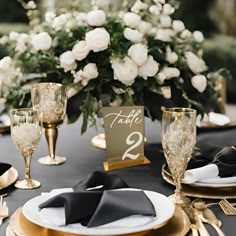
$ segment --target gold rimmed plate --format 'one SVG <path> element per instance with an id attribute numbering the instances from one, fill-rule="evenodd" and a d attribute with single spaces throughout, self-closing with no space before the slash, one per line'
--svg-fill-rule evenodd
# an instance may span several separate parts
<path id="1" fill-rule="evenodd" d="M 219 187 L 215 185 L 211 186 L 202 186 L 191 184 L 182 184 L 182 190 L 187 196 L 194 197 L 204 198 L 213 199 L 224 199 L 222 198 L 236 199 L 236 186 L 223 186 Z M 164 164 L 162 167 L 162 175 L 165 181 L 171 184 L 171 185 L 175 185 L 174 184 L 172 176 L 167 167 L 168 166 Z"/>
<path id="2" fill-rule="evenodd" d="M 11 185 L 16 181 L 18 177 L 18 173 L 16 169 L 12 167 L 10 169 L 6 171 L 3 175 L 0 176 L 0 189 L 6 188 L 7 187 Z"/>
<path id="3" fill-rule="evenodd" d="M 50 235 L 51 236 L 61 235 L 62 236 L 82 236 L 81 234 L 77 234 L 65 233 L 58 231 L 47 229 L 33 223 L 26 219 L 22 212 L 22 208 L 18 208 L 11 218 L 9 226 L 8 225 L 9 232 L 14 234 L 7 234 L 7 236 L 30 236 L 35 235 L 46 236 Z M 160 228 L 156 229 L 149 230 L 147 231 L 129 234 L 129 236 L 152 236 L 156 235 L 175 236 L 184 236 L 189 231 L 190 227 L 190 222 L 188 217 L 184 211 L 180 207 L 176 207 L 173 217 L 169 220 L 167 224 Z"/>

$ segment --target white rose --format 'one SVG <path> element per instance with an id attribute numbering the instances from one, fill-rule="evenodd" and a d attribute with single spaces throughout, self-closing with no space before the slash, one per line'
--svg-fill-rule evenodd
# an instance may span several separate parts
<path id="1" fill-rule="evenodd" d="M 34 35 L 31 41 L 32 44 L 36 51 L 37 50 L 49 50 L 51 48 L 52 44 L 52 39 L 48 33 L 47 32 L 44 32 Z"/>
<path id="2" fill-rule="evenodd" d="M 106 21 L 106 16 L 104 11 L 102 10 L 92 10 L 94 11 L 90 11 L 87 16 L 87 21 L 89 25 L 94 26 L 102 26 Z"/>
<path id="3" fill-rule="evenodd" d="M 151 77 L 155 76 L 159 69 L 159 64 L 154 60 L 152 56 L 149 56 L 147 60 L 142 66 L 138 68 L 138 72 L 139 76 L 140 76 L 146 80 L 148 78 L 146 77 Z"/>
<path id="4" fill-rule="evenodd" d="M 171 27 L 171 25 L 172 21 L 170 16 L 166 15 L 162 15 L 160 18 L 160 22 L 163 27 L 166 28 Z"/>
<path id="5" fill-rule="evenodd" d="M 180 20 L 174 20 L 172 25 L 173 29 L 177 32 L 182 32 L 185 28 L 185 27 L 184 23 Z"/>
<path id="6" fill-rule="evenodd" d="M 207 70 L 207 67 L 204 61 L 192 52 L 191 51 L 187 51 L 186 53 L 185 51 L 185 56 L 187 60 L 187 64 L 190 69 L 194 74 L 198 74 L 202 72 Z"/>
<path id="7" fill-rule="evenodd" d="M 165 15 L 169 15 L 173 14 L 175 10 L 170 4 L 166 3 L 165 5 L 164 3 L 163 10 L 163 14 Z"/>
<path id="8" fill-rule="evenodd" d="M 17 40 L 19 36 L 19 33 L 14 31 L 12 31 L 11 33 L 10 31 L 9 38 L 11 40 Z"/>
<path id="9" fill-rule="evenodd" d="M 172 30 L 168 29 L 158 29 L 155 36 L 155 39 L 157 39 L 164 42 L 171 42 L 172 40 L 173 35 L 174 37 L 174 32 Z"/>
<path id="10" fill-rule="evenodd" d="M 157 83 L 162 84 L 163 84 L 166 78 L 166 75 L 161 72 L 159 73 L 158 73 L 156 77 L 155 76 Z"/>
<path id="11" fill-rule="evenodd" d="M 170 99 L 172 97 L 171 93 L 171 89 L 170 86 L 162 86 L 161 89 L 163 95 L 166 99 Z"/>
<path id="12" fill-rule="evenodd" d="M 83 77 L 83 70 L 80 70 L 74 74 L 74 81 L 72 82 L 77 83 L 81 81 L 82 81 Z"/>
<path id="13" fill-rule="evenodd" d="M 151 23 L 144 21 L 140 21 L 140 23 L 138 27 L 139 32 L 143 34 L 144 35 L 148 33 L 150 31 L 151 31 L 152 26 Z"/>
<path id="14" fill-rule="evenodd" d="M 170 47 L 167 47 L 167 51 L 166 60 L 171 64 L 173 64 L 177 62 L 178 58 L 178 56 L 175 52 L 171 51 Z"/>
<path id="15" fill-rule="evenodd" d="M 80 13 L 76 16 L 76 20 L 78 25 L 81 26 L 87 25 L 87 13 L 82 12 Z"/>
<path id="16" fill-rule="evenodd" d="M 136 43 L 141 42 L 142 38 L 142 34 L 137 30 L 134 30 L 129 28 L 125 28 L 124 33 L 124 37 L 129 40 Z"/>
<path id="17" fill-rule="evenodd" d="M 184 39 L 191 37 L 192 33 L 188 30 L 187 29 L 183 30 L 183 31 L 180 36 L 183 40 Z"/>
<path id="18" fill-rule="evenodd" d="M 207 80 L 205 76 L 203 75 L 196 75 L 192 77 L 191 80 L 192 86 L 201 93 L 204 92 L 207 86 Z"/>
<path id="19" fill-rule="evenodd" d="M 97 67 L 95 63 L 90 63 L 86 65 L 83 70 L 83 74 L 84 78 L 86 78 L 88 80 L 94 79 L 98 77 L 98 72 Z"/>
<path id="20" fill-rule="evenodd" d="M 54 12 L 50 11 L 51 12 L 46 12 L 45 17 L 45 21 L 50 24 L 52 23 L 56 16 L 56 14 Z"/>
<path id="21" fill-rule="evenodd" d="M 8 70 L 11 66 L 12 65 L 12 61 L 11 57 L 7 56 L 5 57 L 0 60 L 0 70 L 4 70 L 4 71 Z"/>
<path id="22" fill-rule="evenodd" d="M 72 50 L 72 52 L 76 60 L 80 61 L 87 57 L 87 54 L 88 56 L 90 50 L 88 46 L 86 41 L 82 40 L 75 44 Z"/>
<path id="23" fill-rule="evenodd" d="M 63 69 L 64 67 L 65 72 L 72 70 L 74 70 L 76 67 L 75 58 L 72 52 L 71 51 L 68 51 L 64 52 L 62 55 L 61 53 L 59 60 L 60 58 L 60 65 Z"/>
<path id="24" fill-rule="evenodd" d="M 56 16 L 52 23 L 52 28 L 56 30 L 57 31 L 63 30 L 62 29 L 67 22 L 68 19 L 66 18 L 68 18 L 66 14 L 63 14 L 61 15 L 57 17 Z"/>
<path id="25" fill-rule="evenodd" d="M 193 37 L 196 42 L 200 43 L 204 41 L 204 37 L 202 32 L 200 31 L 194 31 L 193 33 Z"/>
<path id="26" fill-rule="evenodd" d="M 152 5 L 151 7 L 150 5 L 149 12 L 155 15 L 159 15 L 160 13 L 160 8 L 158 6 L 154 5 Z"/>
<path id="27" fill-rule="evenodd" d="M 95 29 L 90 31 L 86 33 L 86 37 L 85 39 L 90 49 L 94 51 L 95 52 L 103 51 L 103 50 L 107 49 L 110 42 L 110 36 L 108 32 L 103 28 L 97 28 Z"/>
<path id="28" fill-rule="evenodd" d="M 161 72 L 165 75 L 167 80 L 170 79 L 175 78 L 180 76 L 180 72 L 179 69 L 178 69 L 174 67 L 165 67 Z"/>
<path id="29" fill-rule="evenodd" d="M 142 10 L 144 10 L 148 8 L 148 5 L 144 3 L 140 0 L 136 0 L 136 1 L 132 7 L 131 6 L 131 11 L 135 13 L 138 13 Z"/>
<path id="30" fill-rule="evenodd" d="M 129 57 L 125 57 L 123 62 L 112 62 L 112 68 L 114 71 L 114 78 L 115 80 L 119 80 L 122 83 L 128 86 L 131 86 L 134 82 L 138 74 L 138 70 L 137 66 Z"/>
<path id="31" fill-rule="evenodd" d="M 137 28 L 141 20 L 141 17 L 135 13 L 131 12 L 129 12 L 125 14 L 123 19 L 125 24 L 130 27 L 133 28 Z"/>
<path id="32" fill-rule="evenodd" d="M 136 64 L 138 66 L 139 66 L 143 65 L 146 61 L 148 57 L 148 51 L 146 47 L 142 44 L 140 43 L 138 43 L 133 45 L 129 48 L 128 53 L 128 54 L 131 58 Z"/>

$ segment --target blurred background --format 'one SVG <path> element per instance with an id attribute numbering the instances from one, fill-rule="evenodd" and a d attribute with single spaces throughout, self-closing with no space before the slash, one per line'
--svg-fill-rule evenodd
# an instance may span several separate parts
<path id="1" fill-rule="evenodd" d="M 204 58 L 212 71 L 216 70 L 220 68 L 226 68 L 232 76 L 226 80 L 227 100 L 228 103 L 236 103 L 236 27 L 236 23 L 235 19 L 236 15 L 236 0 L 179 0 L 180 4 L 179 8 L 175 13 L 174 18 L 182 20 L 190 31 L 198 30 L 202 31 L 206 39 L 203 46 L 204 50 Z M 25 32 L 29 29 L 28 24 L 28 19 L 25 11 L 17 0 L 0 0 L 0 36 L 8 33 L 13 30 L 19 32 Z M 69 7 L 73 0 L 34 0 L 40 6 L 42 14 L 46 8 L 59 7 Z M 0 48 L 0 58 L 2 58 L 6 53 L 3 48 Z"/>

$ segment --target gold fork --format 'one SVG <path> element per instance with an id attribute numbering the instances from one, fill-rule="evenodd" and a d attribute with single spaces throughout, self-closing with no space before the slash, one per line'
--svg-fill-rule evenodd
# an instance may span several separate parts
<path id="1" fill-rule="evenodd" d="M 7 218 L 9 215 L 9 210 L 5 201 L 3 203 L 3 196 L 0 196 L 0 225 L 2 225 L 2 223 L 3 219 Z"/>
<path id="2" fill-rule="evenodd" d="M 232 205 L 231 204 L 227 199 L 222 199 L 219 203 L 219 204 L 226 215 L 236 215 L 236 208 Z"/>

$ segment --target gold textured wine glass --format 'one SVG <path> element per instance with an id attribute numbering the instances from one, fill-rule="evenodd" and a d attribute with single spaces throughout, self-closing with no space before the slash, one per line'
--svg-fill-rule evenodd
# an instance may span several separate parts
<path id="1" fill-rule="evenodd" d="M 11 131 L 11 135 L 13 142 L 23 157 L 25 162 L 25 176 L 24 180 L 15 182 L 15 188 L 26 189 L 32 189 L 40 187 L 40 182 L 31 179 L 30 172 L 30 165 L 31 157 L 40 140 L 41 136 L 42 126 L 42 120 L 37 110 L 33 110 L 32 108 L 27 108 L 23 109 L 17 109 L 10 111 Z"/>
<path id="2" fill-rule="evenodd" d="M 176 204 L 186 204 L 189 200 L 182 192 L 182 187 L 181 183 L 188 163 L 191 157 L 196 141 L 196 110 L 188 108 L 180 108 L 163 108 L 162 125 L 162 145 L 164 153 L 166 159 L 174 181 L 176 187 L 175 194 L 171 197 Z"/>
<path id="3" fill-rule="evenodd" d="M 63 85 L 56 83 L 38 83 L 33 86 L 31 92 L 31 96 L 33 107 L 39 111 L 40 111 L 43 117 L 43 125 L 45 129 L 45 134 L 48 146 L 49 151 L 49 155 L 45 157 L 40 158 L 39 161 L 41 164 L 50 165 L 56 165 L 64 163 L 67 159 L 65 157 L 55 156 L 56 143 L 58 134 L 57 126 L 62 123 L 65 115 L 66 106 L 67 100 L 66 91 Z"/>

